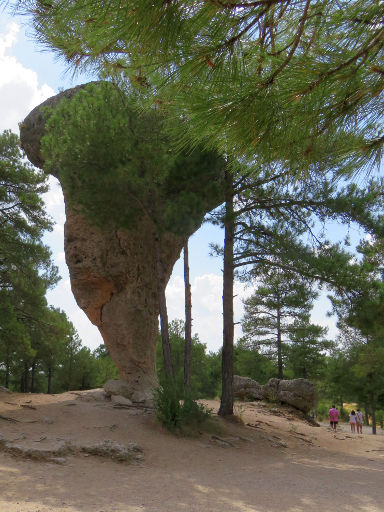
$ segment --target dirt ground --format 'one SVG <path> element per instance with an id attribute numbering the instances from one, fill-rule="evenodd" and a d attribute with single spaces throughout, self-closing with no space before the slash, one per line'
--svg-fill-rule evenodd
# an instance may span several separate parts
<path id="1" fill-rule="evenodd" d="M 204 434 L 194 439 L 175 437 L 158 425 L 152 413 L 144 409 L 118 407 L 111 402 L 93 400 L 92 394 L 70 392 L 60 395 L 0 394 L 0 505 L 0 512 L 245 512 L 357 511 L 366 512 L 384 512 L 384 436 L 381 431 L 373 437 L 365 427 L 363 435 L 351 434 L 348 425 L 342 424 L 335 435 L 326 425 L 315 427 L 292 415 L 289 411 L 256 403 L 236 404 L 237 411 L 244 424 L 233 424 L 217 418 L 220 430 L 216 435 Z M 78 451 L 49 459 L 45 454 L 66 442 L 77 446 L 106 440 L 114 441 L 124 445 L 134 441 L 143 448 L 142 458 L 131 464 Z M 218 403 L 210 401 L 207 406 L 217 409 Z"/>

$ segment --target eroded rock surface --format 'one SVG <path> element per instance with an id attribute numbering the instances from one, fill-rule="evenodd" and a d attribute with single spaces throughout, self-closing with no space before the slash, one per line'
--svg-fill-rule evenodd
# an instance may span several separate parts
<path id="1" fill-rule="evenodd" d="M 109 440 L 100 441 L 102 442 L 81 446 L 80 450 L 91 455 L 110 458 L 120 462 L 140 462 L 143 458 L 143 450 L 137 443 L 131 442 L 125 445 Z"/>
<path id="2" fill-rule="evenodd" d="M 71 441 L 60 441 L 44 438 L 45 444 L 39 445 L 31 446 L 31 441 L 25 439 L 17 441 L 0 436 L 0 451 L 4 452 L 19 458 L 25 458 L 43 462 L 50 462 L 58 464 L 66 464 L 67 461 L 66 456 L 75 456 L 81 453 L 96 456 L 108 458 L 115 461 L 136 464 L 142 462 L 143 458 L 143 450 L 137 443 L 131 442 L 127 444 L 122 444 L 108 439 L 93 443 L 81 444 L 75 443 Z"/>
<path id="3" fill-rule="evenodd" d="M 233 385 L 234 389 L 234 396 L 241 399 L 260 400 L 264 398 L 262 390 L 262 386 L 256 381 L 248 377 L 244 377 L 236 375 L 234 375 Z"/>
<path id="4" fill-rule="evenodd" d="M 317 393 L 314 384 L 308 380 L 303 378 L 288 380 L 282 380 L 275 378 L 270 379 L 265 385 L 261 385 L 256 381 L 250 378 L 234 375 L 234 395 L 241 399 L 260 400 L 264 400 L 279 402 L 290 405 L 303 412 L 306 413 L 315 408 L 317 401 Z"/>
<path id="5" fill-rule="evenodd" d="M 142 402 L 150 401 L 153 389 L 157 384 L 155 364 L 155 348 L 158 329 L 158 317 L 159 311 L 156 266 L 156 234 L 153 222 L 144 216 L 138 219 L 132 228 L 116 229 L 107 226 L 103 230 L 90 223 L 82 212 L 81 206 L 75 204 L 60 174 L 60 162 L 55 162 L 55 170 L 50 170 L 62 183 L 66 209 L 65 238 L 65 254 L 70 276 L 72 291 L 78 304 L 86 314 L 92 323 L 98 327 L 113 360 L 119 368 L 121 380 L 127 384 L 128 391 L 122 394 L 133 401 Z M 45 132 L 46 107 L 55 108 L 62 98 L 73 99 L 84 86 L 79 86 L 56 95 L 34 109 L 20 125 L 21 144 L 31 162 L 44 170 L 45 161 L 41 151 L 41 139 Z M 193 203 L 190 209 L 193 217 L 182 233 L 179 228 L 176 235 L 169 227 L 162 232 L 161 257 L 164 275 L 162 281 L 164 289 L 170 277 L 174 264 L 179 257 L 184 242 L 200 225 L 205 214 L 222 202 L 221 196 L 207 198 L 197 205 Z M 163 180 L 156 188 L 158 213 L 161 218 L 162 197 L 168 201 L 183 197 L 182 204 L 188 201 L 189 194 L 181 195 L 183 191 Z M 218 176 L 200 174 L 188 193 L 206 189 L 214 179 L 221 180 Z M 105 208 L 114 204 L 114 196 L 105 201 Z M 179 187 L 191 187 L 191 183 L 183 181 Z M 140 202 L 141 197 L 133 197 L 133 203 Z M 193 165 L 190 172 L 193 179 Z M 116 194 L 124 192 L 117 189 Z"/>
<path id="6" fill-rule="evenodd" d="M 317 394 L 316 389 L 313 383 L 306 379 L 298 378 L 300 379 L 285 380 L 271 379 L 263 387 L 263 394 L 266 399 L 279 401 L 290 405 L 306 413 L 315 407 L 317 402 Z"/>

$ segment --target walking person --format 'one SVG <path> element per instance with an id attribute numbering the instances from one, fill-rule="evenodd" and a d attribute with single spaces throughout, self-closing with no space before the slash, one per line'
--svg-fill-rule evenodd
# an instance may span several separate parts
<path id="1" fill-rule="evenodd" d="M 355 433 L 357 423 L 357 419 L 356 414 L 354 410 L 352 410 L 349 416 L 350 422 L 351 432 L 354 433 Z"/>
<path id="2" fill-rule="evenodd" d="M 339 412 L 335 405 L 332 405 L 332 407 L 329 411 L 329 415 L 330 425 L 333 430 L 336 431 L 337 426 L 338 422 Z"/>
<path id="3" fill-rule="evenodd" d="M 357 433 L 363 434 L 362 433 L 362 428 L 364 421 L 363 413 L 361 412 L 359 408 L 358 408 L 356 412 L 356 421 Z"/>

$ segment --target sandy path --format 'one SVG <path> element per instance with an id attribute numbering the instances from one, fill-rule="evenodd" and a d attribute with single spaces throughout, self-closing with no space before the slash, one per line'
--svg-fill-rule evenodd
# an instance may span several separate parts
<path id="1" fill-rule="evenodd" d="M 317 428 L 291 417 L 276 416 L 260 405 L 250 404 L 242 406 L 241 414 L 244 422 L 253 426 L 225 424 L 217 440 L 206 434 L 197 439 L 176 438 L 159 427 L 152 415 L 135 410 L 117 410 L 109 403 L 85 402 L 68 393 L 56 396 L 36 395 L 0 395 L 0 414 L 23 421 L 17 424 L 0 419 L 0 433 L 8 438 L 16 439 L 25 436 L 22 442 L 35 446 L 66 439 L 78 442 L 110 439 L 121 443 L 136 442 L 144 449 L 143 465 L 129 465 L 102 458 L 78 454 L 66 457 L 65 465 L 27 460 L 0 452 L 0 512 L 7 512 L 184 512 L 223 512 L 298 512 L 310 510 L 380 512 L 384 511 L 384 435 L 350 436 L 345 426 L 334 436 L 325 425 Z M 19 407 L 28 401 L 35 409 Z"/>

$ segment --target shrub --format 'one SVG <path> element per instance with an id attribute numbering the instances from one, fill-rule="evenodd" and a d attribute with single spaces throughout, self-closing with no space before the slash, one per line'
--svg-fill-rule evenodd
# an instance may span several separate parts
<path id="1" fill-rule="evenodd" d="M 170 431 L 177 434 L 188 435 L 198 435 L 203 427 L 204 431 L 212 417 L 212 411 L 208 409 L 203 405 L 196 402 L 188 392 L 181 398 L 173 381 L 167 380 L 163 386 L 158 388 L 155 393 L 154 408 L 156 416 L 159 422 Z"/>
<path id="2" fill-rule="evenodd" d="M 329 419 L 329 415 L 328 412 L 330 408 L 330 406 L 329 404 L 321 403 L 322 402 L 318 403 L 316 410 L 316 416 L 317 420 L 321 421 L 325 421 Z"/>
<path id="3" fill-rule="evenodd" d="M 383 430 L 384 426 L 384 411 L 382 410 L 377 410 L 376 413 L 376 421 L 380 426 Z"/>

